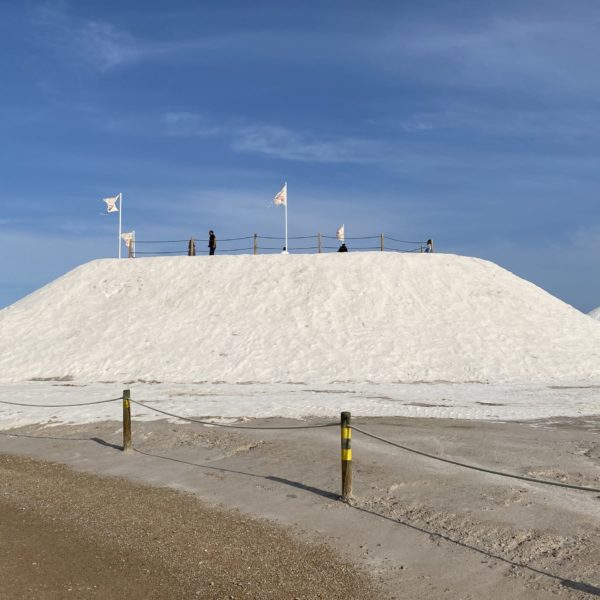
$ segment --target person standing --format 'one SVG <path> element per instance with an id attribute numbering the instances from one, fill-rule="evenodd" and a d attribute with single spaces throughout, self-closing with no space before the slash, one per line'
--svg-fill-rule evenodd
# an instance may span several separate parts
<path id="1" fill-rule="evenodd" d="M 215 254 L 216 246 L 216 238 L 215 234 L 213 230 L 209 230 L 209 243 L 208 241 L 209 255 L 211 256 Z"/>

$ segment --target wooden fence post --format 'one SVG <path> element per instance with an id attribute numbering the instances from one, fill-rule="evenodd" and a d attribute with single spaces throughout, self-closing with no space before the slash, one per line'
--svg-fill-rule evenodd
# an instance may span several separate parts
<path id="1" fill-rule="evenodd" d="M 123 390 L 123 451 L 131 450 L 131 419 L 130 396 L 130 390 L 126 389 L 128 390 Z"/>
<path id="2" fill-rule="evenodd" d="M 322 251 L 322 237 L 320 231 L 318 234 L 318 253 L 321 253 Z"/>
<path id="3" fill-rule="evenodd" d="M 196 254 L 196 250 L 194 238 L 190 238 L 190 239 L 188 243 L 188 256 L 195 256 Z"/>
<path id="4" fill-rule="evenodd" d="M 384 235 L 385 234 L 381 233 L 380 238 L 380 248 L 383 253 L 384 250 Z"/>
<path id="5" fill-rule="evenodd" d="M 341 499 L 346 502 L 352 494 L 352 461 L 351 438 L 351 412 L 341 412 L 341 447 L 342 469 L 342 492 Z"/>
<path id="6" fill-rule="evenodd" d="M 254 255 L 257 255 L 258 253 L 258 246 L 257 239 L 258 237 L 256 233 L 254 233 L 254 237 L 253 250 Z"/>

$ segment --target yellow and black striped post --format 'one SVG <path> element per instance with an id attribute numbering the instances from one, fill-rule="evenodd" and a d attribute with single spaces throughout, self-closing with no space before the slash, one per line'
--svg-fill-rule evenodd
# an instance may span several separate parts
<path id="1" fill-rule="evenodd" d="M 351 437 L 351 412 L 341 412 L 341 447 L 342 469 L 342 492 L 341 499 L 345 501 L 352 495 L 352 460 Z"/>
<path id="2" fill-rule="evenodd" d="M 123 451 L 131 450 L 131 419 L 130 396 L 130 390 L 126 389 L 128 390 L 123 390 Z"/>

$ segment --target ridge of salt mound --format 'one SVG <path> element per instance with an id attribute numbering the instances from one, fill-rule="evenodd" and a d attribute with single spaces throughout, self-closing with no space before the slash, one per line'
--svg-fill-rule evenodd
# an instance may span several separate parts
<path id="1" fill-rule="evenodd" d="M 599 306 L 588 313 L 588 315 L 597 320 L 600 320 L 600 306 Z"/>
<path id="2" fill-rule="evenodd" d="M 65 378 L 81 381 L 130 381 L 261 383 L 286 382 L 576 382 L 600 380 L 600 328 L 585 315 L 536 286 L 485 260 L 442 254 L 397 254 L 374 252 L 352 252 L 348 254 L 188 257 L 96 260 L 79 267 L 0 312 L 0 381 Z"/>

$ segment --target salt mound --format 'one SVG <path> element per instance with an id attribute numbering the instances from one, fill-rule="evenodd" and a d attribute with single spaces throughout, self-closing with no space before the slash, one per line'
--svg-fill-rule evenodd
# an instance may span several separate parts
<path id="1" fill-rule="evenodd" d="M 54 378 L 84 381 L 249 382 L 500 382 L 585 381 L 600 379 L 600 329 L 592 320 L 534 285 L 487 261 L 444 254 L 397 254 L 373 252 L 348 254 L 188 257 L 98 260 L 85 264 L 0 312 L 0 380 L 5 381 Z"/>
<path id="2" fill-rule="evenodd" d="M 588 313 L 588 315 L 595 319 L 600 320 L 600 306 L 599 306 Z"/>

